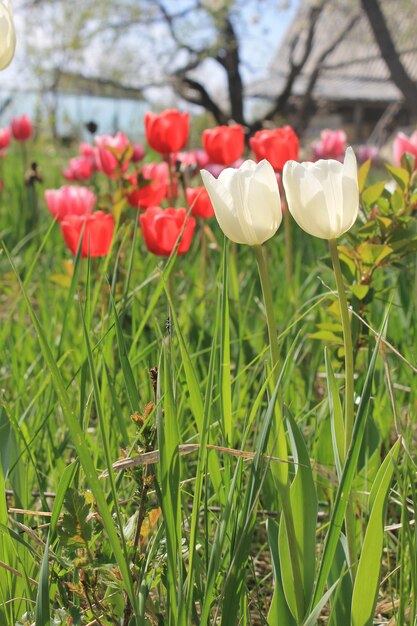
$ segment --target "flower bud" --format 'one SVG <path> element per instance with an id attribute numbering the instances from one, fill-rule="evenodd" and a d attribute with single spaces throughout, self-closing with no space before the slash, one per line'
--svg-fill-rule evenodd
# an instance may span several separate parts
<path id="1" fill-rule="evenodd" d="M 359 196 L 356 159 L 352 147 L 347 147 L 344 163 L 334 160 L 320 160 L 314 163 L 309 162 L 301 163 L 289 160 L 285 165 L 283 171 L 283 184 L 286 194 L 288 207 L 294 219 L 303 230 L 314 236 L 328 240 L 337 238 L 351 228 L 356 219 L 359 205 Z"/>
<path id="2" fill-rule="evenodd" d="M 201 170 L 203 181 L 211 199 L 217 220 L 225 235 L 234 242 L 253 246 L 262 244 L 273 236 L 277 230 L 282 220 L 281 204 L 276 175 L 270 163 L 264 159 L 257 164 L 251 160 L 246 160 L 239 169 L 227 168 L 222 171 L 217 180 L 206 170 Z"/>

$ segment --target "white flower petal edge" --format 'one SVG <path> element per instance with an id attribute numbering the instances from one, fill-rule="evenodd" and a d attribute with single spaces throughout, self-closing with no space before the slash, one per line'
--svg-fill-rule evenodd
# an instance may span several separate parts
<path id="1" fill-rule="evenodd" d="M 356 158 L 350 146 L 346 151 L 344 163 L 333 160 L 320 160 L 315 163 L 298 163 L 291 160 L 285 164 L 283 172 L 283 183 L 286 193 L 289 210 L 300 227 L 311 235 L 325 239 L 335 239 L 351 228 L 357 217 L 359 202 L 359 195 Z"/>
<path id="2" fill-rule="evenodd" d="M 8 0 L 0 0 L 0 70 L 5 69 L 10 63 L 14 55 L 16 43 L 16 37 L 13 19 L 13 14 L 11 2 Z"/>
<path id="3" fill-rule="evenodd" d="M 212 202 L 217 220 L 225 235 L 234 242 L 253 246 L 260 245 L 275 234 L 282 220 L 281 205 L 277 181 L 272 167 L 268 161 L 264 160 L 257 164 L 251 160 L 246 160 L 239 169 L 227 168 L 221 172 L 217 180 L 206 170 L 201 170 L 201 175 Z"/>

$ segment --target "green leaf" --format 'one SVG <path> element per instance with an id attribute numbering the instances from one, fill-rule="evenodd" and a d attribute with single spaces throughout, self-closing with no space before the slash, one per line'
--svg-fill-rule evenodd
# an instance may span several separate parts
<path id="1" fill-rule="evenodd" d="M 69 488 L 64 498 L 63 503 L 65 510 L 59 530 L 59 536 L 61 541 L 67 545 L 77 545 L 82 546 L 88 544 L 92 537 L 92 525 L 86 521 L 90 511 L 90 507 L 87 503 L 85 497 L 79 493 L 76 489 Z"/>
<path id="2" fill-rule="evenodd" d="M 49 597 L 49 534 L 47 539 L 41 567 L 36 599 L 35 618 L 35 626 L 50 626 Z"/>
<path id="3" fill-rule="evenodd" d="M 365 241 L 361 243 L 357 249 L 358 254 L 362 262 L 367 265 L 372 266 L 376 265 L 393 252 L 393 249 L 389 245 L 383 244 L 373 244 L 369 242 Z"/>
<path id="4" fill-rule="evenodd" d="M 343 340 L 341 335 L 339 336 L 334 333 L 330 331 L 325 330 L 321 330 L 316 332 L 309 335 L 309 338 L 314 339 L 321 340 L 326 342 L 342 344 Z"/>
<path id="5" fill-rule="evenodd" d="M 286 417 L 296 473 L 290 488 L 290 498 L 296 538 L 303 589 L 305 613 L 310 603 L 315 579 L 316 533 L 318 503 L 315 484 L 308 451 L 301 433 L 290 411 L 286 410 Z M 296 600 L 290 554 L 284 518 L 282 514 L 279 532 L 278 544 L 282 581 L 286 598 L 293 614 L 297 614 Z"/>
<path id="6" fill-rule="evenodd" d="M 359 300 L 363 300 L 367 295 L 370 289 L 370 285 L 352 285 L 350 288 L 354 296 Z"/>
<path id="7" fill-rule="evenodd" d="M 375 609 L 377 600 L 383 547 L 384 529 L 384 522 L 387 499 L 396 463 L 402 444 L 402 438 L 399 438 L 382 464 L 374 481 L 369 498 L 371 511 L 361 552 L 352 598 L 352 626 L 372 626 Z"/>
<path id="8" fill-rule="evenodd" d="M 337 386 L 327 348 L 325 350 L 325 360 L 329 399 L 330 419 L 334 457 L 336 468 L 339 480 L 342 474 L 342 469 L 344 462 L 344 430 L 343 411 Z"/>
<path id="9" fill-rule="evenodd" d="M 385 164 L 386 169 L 388 170 L 394 179 L 404 192 L 408 187 L 410 176 L 409 172 L 405 169 L 400 167 L 396 167 L 388 164 Z"/>
<path id="10" fill-rule="evenodd" d="M 132 413 L 139 410 L 139 396 L 132 369 L 130 364 L 129 357 L 120 322 L 116 307 L 112 297 L 114 321 L 115 325 L 117 342 L 124 381 L 129 399 L 130 409 Z"/>
<path id="11" fill-rule="evenodd" d="M 370 169 L 371 163 L 371 159 L 369 159 L 363 163 L 360 167 L 358 171 L 358 180 L 359 192 L 362 193 Z"/>
<path id="12" fill-rule="evenodd" d="M 278 544 L 279 527 L 277 522 L 269 517 L 267 524 L 268 538 L 268 542 L 271 554 L 274 578 L 274 592 L 268 614 L 268 622 L 269 626 L 275 626 L 278 624 L 281 626 L 296 626 L 296 623 L 288 607 L 282 585 L 281 571 Z"/>
<path id="13" fill-rule="evenodd" d="M 353 481 L 355 474 L 367 422 L 367 416 L 371 396 L 373 376 L 380 340 L 379 335 L 369 366 L 362 392 L 352 436 L 352 442 L 348 452 L 336 496 L 328 533 L 326 537 L 324 549 L 317 579 L 313 603 L 317 603 L 321 597 L 328 579 L 337 547 Z"/>
<path id="14" fill-rule="evenodd" d="M 374 184 L 364 190 L 362 194 L 362 199 L 365 204 L 369 206 L 373 205 L 380 197 L 384 190 L 386 185 L 385 181 L 378 183 Z"/>

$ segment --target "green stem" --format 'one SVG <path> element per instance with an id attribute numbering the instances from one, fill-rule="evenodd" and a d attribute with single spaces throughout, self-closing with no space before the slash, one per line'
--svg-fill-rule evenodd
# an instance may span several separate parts
<path id="1" fill-rule="evenodd" d="M 291 222 L 291 218 L 287 207 L 283 215 L 284 227 L 285 248 L 286 264 L 286 277 L 288 285 L 292 285 L 293 273 L 293 248 L 292 243 Z"/>
<path id="2" fill-rule="evenodd" d="M 169 177 L 168 194 L 168 202 L 170 207 L 175 207 L 174 188 L 174 180 L 173 167 L 171 161 L 171 153 L 169 153 L 163 157 L 167 164 Z"/>
<path id="3" fill-rule="evenodd" d="M 354 370 L 352 336 L 350 322 L 348 305 L 337 248 L 337 241 L 333 239 L 329 241 L 329 246 L 337 287 L 342 324 L 344 345 L 345 361 L 345 402 L 344 407 L 345 411 L 344 428 L 345 426 L 344 455 L 346 459 L 348 451 L 351 444 L 354 421 Z M 356 538 L 354 503 L 350 493 L 346 511 L 345 520 L 345 525 L 352 579 L 354 582 L 357 565 Z"/>
<path id="4" fill-rule="evenodd" d="M 334 270 L 339 300 L 343 332 L 345 359 L 345 443 L 344 447 L 345 459 L 351 443 L 354 420 L 354 376 L 353 353 L 352 338 L 348 306 L 337 248 L 337 240 L 329 240 L 329 246 Z"/>
<path id="5" fill-rule="evenodd" d="M 265 255 L 261 246 L 254 246 L 256 256 L 263 295 L 266 314 L 269 338 L 272 365 L 274 369 L 274 381 L 277 382 L 279 373 L 278 369 L 276 366 L 279 361 L 280 356 L 278 342 L 277 326 L 275 320 L 271 286 Z"/>
<path id="6" fill-rule="evenodd" d="M 300 562 L 290 493 L 290 481 L 287 469 L 288 454 L 282 420 L 281 411 L 279 411 L 275 434 L 278 440 L 280 453 L 283 463 L 277 464 L 282 467 L 277 484 L 283 512 L 290 555 L 290 565 L 292 570 L 297 609 L 298 623 L 301 623 L 304 616 L 304 589 L 300 566 Z M 278 383 L 279 373 L 277 365 L 280 358 L 277 329 L 275 320 L 271 286 L 267 264 L 262 246 L 254 246 L 262 289 L 267 320 L 274 383 Z"/>

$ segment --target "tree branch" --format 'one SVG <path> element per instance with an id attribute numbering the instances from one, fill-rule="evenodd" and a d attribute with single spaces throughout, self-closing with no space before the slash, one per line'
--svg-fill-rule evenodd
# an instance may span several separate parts
<path id="1" fill-rule="evenodd" d="M 316 63 L 314 68 L 309 77 L 307 86 L 297 113 L 297 120 L 294 125 L 296 131 L 298 135 L 301 135 L 308 125 L 311 115 L 312 106 L 311 105 L 313 100 L 312 95 L 313 91 L 324 65 L 325 61 L 328 57 L 338 46 L 353 28 L 360 18 L 359 14 L 355 14 L 349 21 L 343 30 L 336 35 L 332 42 L 321 54 Z"/>
<path id="2" fill-rule="evenodd" d="M 175 87 L 179 95 L 187 101 L 193 104 L 196 104 L 203 107 L 212 114 L 218 124 L 223 125 L 227 123 L 228 117 L 213 100 L 203 85 L 195 79 L 185 76 L 178 76 Z"/>
<path id="3" fill-rule="evenodd" d="M 278 112 L 282 111 L 292 93 L 293 87 L 296 79 L 300 74 L 312 51 L 317 24 L 320 16 L 327 2 L 325 1 L 318 6 L 311 6 L 309 13 L 309 27 L 301 59 L 296 63 L 294 56 L 295 50 L 299 41 L 300 35 L 295 36 L 290 43 L 290 50 L 289 59 L 290 67 L 285 86 L 281 92 L 277 97 L 274 103 L 266 113 L 262 117 L 257 119 L 251 126 L 251 133 L 261 128 L 264 122 L 273 118 Z"/>

